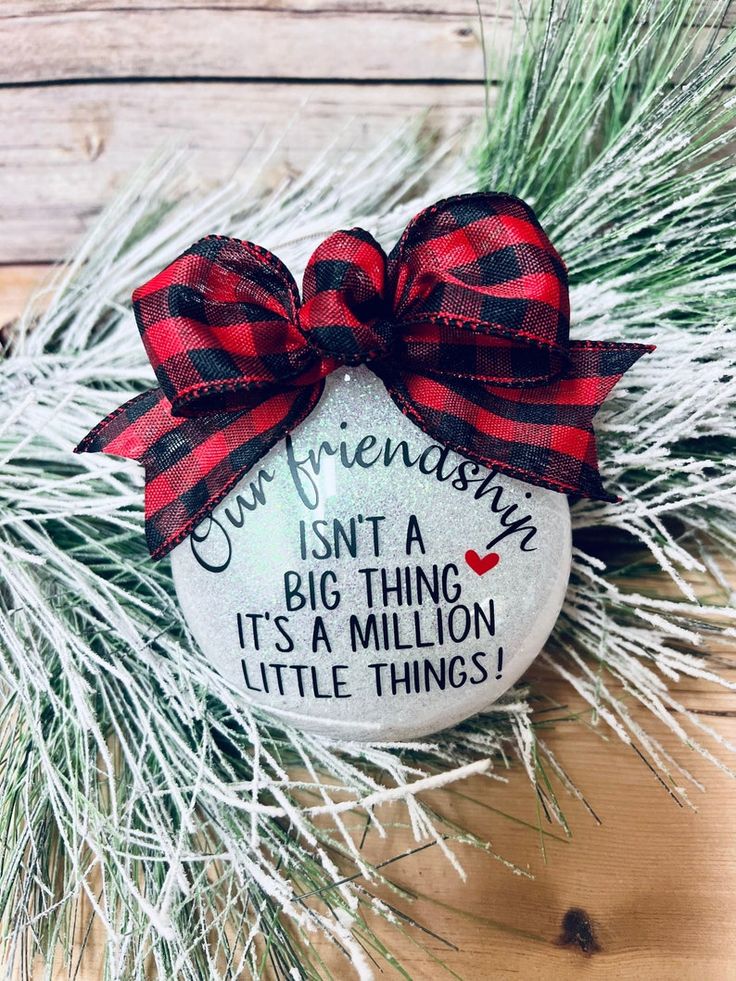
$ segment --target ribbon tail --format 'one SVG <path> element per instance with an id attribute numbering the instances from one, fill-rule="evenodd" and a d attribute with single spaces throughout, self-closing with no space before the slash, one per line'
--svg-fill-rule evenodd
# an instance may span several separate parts
<path id="1" fill-rule="evenodd" d="M 94 427 L 80 442 L 74 449 L 74 453 L 99 452 L 144 462 L 146 454 L 152 443 L 157 439 L 162 427 L 168 425 L 172 430 L 181 420 L 171 417 L 166 408 L 167 401 L 160 388 L 155 388 L 144 392 L 125 403 L 111 413 Z M 154 426 L 149 430 L 148 426 L 149 422 L 154 422 Z M 143 419 L 147 420 L 144 425 L 139 422 Z"/>
<path id="2" fill-rule="evenodd" d="M 141 461 L 145 468 L 145 522 L 147 543 L 152 556 L 157 559 L 168 553 L 208 516 L 245 474 L 280 440 L 310 414 L 321 397 L 323 382 L 255 396 L 247 407 L 188 418 L 171 415 L 171 403 L 159 388 L 145 392 L 121 406 L 102 421 L 76 447 L 75 452 L 103 452 Z"/>
<path id="3" fill-rule="evenodd" d="M 525 482 L 564 493 L 612 502 L 618 498 L 604 489 L 599 473 L 595 435 L 592 426 L 593 417 L 623 374 L 644 354 L 654 349 L 649 345 L 606 342 L 570 343 L 568 367 L 564 374 L 544 384 L 520 388 L 490 386 L 471 380 L 433 377 L 394 367 L 380 371 L 388 392 L 401 411 L 425 433 L 474 462 Z"/>

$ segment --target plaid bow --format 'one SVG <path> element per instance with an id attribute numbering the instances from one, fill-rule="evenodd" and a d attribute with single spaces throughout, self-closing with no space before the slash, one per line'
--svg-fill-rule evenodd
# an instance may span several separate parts
<path id="1" fill-rule="evenodd" d="M 250 243 L 214 235 L 199 241 L 133 295 L 136 320 L 160 387 L 136 396 L 97 425 L 77 447 L 77 452 L 100 451 L 142 461 L 146 472 L 146 535 L 153 558 L 166 554 L 206 517 L 253 465 L 316 407 L 327 375 L 341 365 L 369 364 L 401 411 L 425 433 L 471 460 L 536 485 L 604 500 L 616 500 L 602 489 L 591 419 L 620 377 L 650 346 L 569 340 L 569 306 L 566 269 L 529 207 L 517 198 L 497 193 L 477 193 L 446 199 L 416 215 L 388 257 L 371 235 L 360 229 L 336 232 L 319 246 L 306 266 L 302 302 L 290 272 L 272 253 Z"/>

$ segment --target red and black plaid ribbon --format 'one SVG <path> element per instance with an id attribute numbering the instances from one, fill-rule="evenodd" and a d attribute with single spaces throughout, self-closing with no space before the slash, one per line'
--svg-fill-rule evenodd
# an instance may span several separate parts
<path id="1" fill-rule="evenodd" d="M 251 243 L 213 235 L 198 242 L 133 295 L 137 323 L 160 387 L 137 396 L 107 417 L 78 445 L 77 451 L 101 451 L 142 461 L 146 472 L 146 529 L 152 556 L 164 556 L 208 514 L 255 463 L 313 410 L 319 400 L 326 375 L 342 365 L 368 363 L 401 411 L 426 434 L 475 462 L 536 485 L 603 500 L 615 500 L 601 486 L 591 419 L 620 377 L 650 346 L 569 340 L 569 306 L 566 269 L 529 207 L 517 198 L 497 193 L 477 193 L 446 199 L 415 216 L 388 257 L 371 235 L 360 229 L 336 232 L 318 247 L 305 270 L 302 302 L 292 275 L 274 255 Z"/>

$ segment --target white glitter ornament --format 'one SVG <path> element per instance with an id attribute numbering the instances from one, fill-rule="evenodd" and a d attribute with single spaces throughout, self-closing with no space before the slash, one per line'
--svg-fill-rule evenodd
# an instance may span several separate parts
<path id="1" fill-rule="evenodd" d="M 571 556 L 570 516 L 566 497 L 486 470 L 432 441 L 399 411 L 378 379 L 365 367 L 332 373 L 316 410 L 285 440 L 278 443 L 195 531 L 172 552 L 173 575 L 181 608 L 201 649 L 223 675 L 279 718 L 329 737 L 356 740 L 401 740 L 424 736 L 453 725 L 491 705 L 523 673 L 541 649 L 559 615 L 569 575 Z"/>

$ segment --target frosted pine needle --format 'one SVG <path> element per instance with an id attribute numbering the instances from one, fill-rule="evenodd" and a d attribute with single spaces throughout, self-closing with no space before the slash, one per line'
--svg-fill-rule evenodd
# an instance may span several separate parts
<path id="1" fill-rule="evenodd" d="M 153 164 L 110 208 L 55 283 L 14 327 L 0 372 L 0 665 L 3 689 L 0 908 L 9 963 L 29 975 L 31 956 L 61 951 L 70 977 L 78 964 L 72 940 L 87 937 L 86 908 L 105 926 L 105 978 L 201 978 L 256 976 L 329 977 L 313 938 L 326 938 L 362 978 L 395 961 L 383 938 L 398 929 L 422 936 L 376 889 L 390 881 L 391 865 L 373 867 L 361 847 L 363 831 L 388 837 L 398 823 L 411 830 L 417 848 L 434 847 L 461 873 L 457 841 L 491 847 L 449 825 L 416 793 L 483 770 L 503 794 L 503 769 L 523 765 L 551 820 L 567 825 L 547 777 L 584 804 L 584 788 L 574 788 L 533 722 L 530 706 L 543 689 L 512 691 L 489 713 L 416 746 L 331 744 L 273 723 L 247 707 L 194 649 L 175 603 L 167 564 L 148 562 L 142 529 L 142 477 L 139 467 L 111 457 L 72 457 L 70 447 L 102 416 L 153 378 L 129 314 L 129 293 L 206 231 L 262 241 L 298 271 L 317 242 L 336 227 L 360 223 L 388 245 L 420 206 L 479 182 L 456 146 L 428 153 L 411 134 L 351 159 L 328 151 L 308 174 L 266 196 L 234 183 L 203 199 L 184 193 L 181 158 Z M 659 350 L 629 373 L 599 420 L 603 473 L 624 500 L 617 506 L 575 504 L 575 555 L 568 601 L 543 660 L 592 707 L 589 720 L 633 746 L 681 802 L 699 785 L 686 766 L 692 750 L 728 769 L 733 748 L 678 702 L 676 683 L 685 677 L 728 686 L 722 670 L 736 622 L 727 572 L 736 557 L 736 378 L 735 301 L 736 167 L 729 143 L 736 103 L 726 88 L 734 67 L 734 32 L 721 26 L 726 7 L 656 0 L 543 2 L 519 18 L 520 37 L 482 144 L 480 182 L 529 199 L 570 267 L 575 328 L 583 336 L 655 341 Z M 676 758 L 662 743 L 663 726 L 683 741 Z M 646 575 L 647 593 L 630 585 Z"/>

